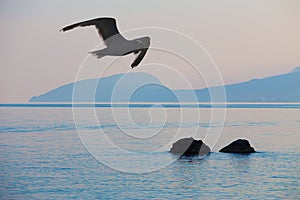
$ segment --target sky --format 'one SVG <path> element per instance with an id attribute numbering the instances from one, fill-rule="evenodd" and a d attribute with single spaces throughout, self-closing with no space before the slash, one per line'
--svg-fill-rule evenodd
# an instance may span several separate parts
<path id="1" fill-rule="evenodd" d="M 162 0 L 143 1 L 137 0 L 126 1 L 76 0 L 0 0 L 0 23 L 1 27 L 0 48 L 0 103 L 26 103 L 33 96 L 42 94 L 52 89 L 76 80 L 101 77 L 116 74 L 130 72 L 130 65 L 134 57 L 130 55 L 119 59 L 107 69 L 105 65 L 109 59 L 97 60 L 91 57 L 86 58 L 89 52 L 101 43 L 94 28 L 81 28 L 64 33 L 58 32 L 63 26 L 80 21 L 105 16 L 115 17 L 120 31 L 124 33 L 127 38 L 132 39 L 136 36 L 150 35 L 152 47 L 139 67 L 132 71 L 151 73 L 159 78 L 161 82 L 174 89 L 204 88 L 209 81 L 210 86 L 219 83 L 209 72 L 205 72 L 204 66 L 217 68 L 211 71 L 226 84 L 235 83 L 278 74 L 287 73 L 300 64 L 300 0 L 229 0 L 225 1 L 209 0 L 192 0 L 188 1 L 174 0 L 170 1 Z M 182 58 L 198 59 L 197 65 L 192 67 Z M 179 48 L 180 55 L 169 53 Z M 192 48 L 188 48 L 196 43 L 200 48 Z M 163 49 L 169 51 L 159 51 Z"/>

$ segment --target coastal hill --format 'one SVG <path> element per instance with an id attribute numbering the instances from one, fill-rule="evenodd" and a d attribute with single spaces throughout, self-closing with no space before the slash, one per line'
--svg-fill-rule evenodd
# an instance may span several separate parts
<path id="1" fill-rule="evenodd" d="M 98 79 L 91 79 L 79 81 L 59 87 L 39 96 L 35 96 L 30 99 L 30 102 L 115 102 L 193 102 L 197 101 L 202 102 L 210 102 L 210 95 L 209 91 L 215 91 L 223 89 L 222 87 L 216 87 L 193 90 L 172 90 L 164 85 L 155 77 L 146 73 L 128 73 L 126 74 L 120 74 Z M 257 79 L 239 83 L 227 85 L 224 86 L 226 93 L 227 102 L 300 102 L 300 67 L 297 67 L 289 73 Z"/>
<path id="2" fill-rule="evenodd" d="M 119 74 L 107 77 L 96 79 L 91 79 L 74 82 L 57 88 L 39 96 L 35 96 L 30 99 L 30 102 L 142 102 L 146 101 L 151 102 L 175 102 L 177 101 L 174 93 L 170 89 L 166 87 L 155 77 L 149 74 L 145 73 L 128 73 L 124 74 Z"/>
<path id="3" fill-rule="evenodd" d="M 257 79 L 253 79 L 249 81 L 233 84 L 225 85 L 225 87 L 227 102 L 300 102 L 300 68 L 297 67 L 289 73 Z M 197 97 L 205 101 L 209 101 L 208 89 L 203 89 L 199 90 L 196 90 Z M 218 87 L 214 87 L 213 89 L 218 89 Z"/>

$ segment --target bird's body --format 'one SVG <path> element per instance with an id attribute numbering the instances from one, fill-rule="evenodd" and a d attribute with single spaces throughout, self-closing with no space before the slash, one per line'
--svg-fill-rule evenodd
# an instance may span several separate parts
<path id="1" fill-rule="evenodd" d="M 101 58 L 105 56 L 122 56 L 127 55 L 132 53 L 136 54 L 140 53 L 131 65 L 132 68 L 136 67 L 140 63 L 144 57 L 150 45 L 150 37 L 145 37 L 139 38 L 132 40 L 128 40 L 122 36 L 119 32 L 117 28 L 116 21 L 114 18 L 99 18 L 85 21 L 77 23 L 65 27 L 60 31 L 67 31 L 77 27 L 91 26 L 95 26 L 98 30 L 99 34 L 104 41 L 106 48 L 100 50 L 89 52 L 98 57 L 96 58 Z"/>

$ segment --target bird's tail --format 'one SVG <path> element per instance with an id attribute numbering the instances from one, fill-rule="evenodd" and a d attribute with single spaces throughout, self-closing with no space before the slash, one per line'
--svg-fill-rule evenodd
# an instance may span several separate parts
<path id="1" fill-rule="evenodd" d="M 104 50 L 99 50 L 90 52 L 89 53 L 95 56 L 99 59 L 105 56 L 106 56 L 103 51 Z"/>

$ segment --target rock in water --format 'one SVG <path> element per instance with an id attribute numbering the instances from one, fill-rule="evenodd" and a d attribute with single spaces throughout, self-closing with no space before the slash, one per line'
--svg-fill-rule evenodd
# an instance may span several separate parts
<path id="1" fill-rule="evenodd" d="M 194 156 L 198 155 L 203 156 L 207 155 L 211 151 L 209 147 L 200 140 L 196 140 L 191 137 L 192 138 L 184 138 L 179 140 L 174 143 L 173 144 L 171 150 L 170 148 L 170 152 L 176 154 L 184 156 Z"/>
<path id="2" fill-rule="evenodd" d="M 255 151 L 253 147 L 251 147 L 249 141 L 248 141 L 244 139 L 238 139 L 220 150 L 219 152 L 230 153 L 254 153 Z"/>

